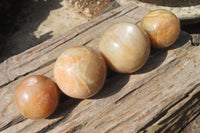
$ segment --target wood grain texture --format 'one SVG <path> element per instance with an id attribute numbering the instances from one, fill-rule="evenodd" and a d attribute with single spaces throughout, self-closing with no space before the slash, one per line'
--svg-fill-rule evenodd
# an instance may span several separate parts
<path id="1" fill-rule="evenodd" d="M 70 31 L 63 35 L 45 42 L 20 54 L 10 58 L 0 65 L 0 98 L 1 96 L 0 105 L 0 132 L 6 133 L 7 132 L 11 133 L 20 132 L 20 133 L 35 132 L 39 133 L 44 132 L 77 133 L 81 132 L 86 133 L 88 132 L 93 133 L 111 132 L 115 133 L 150 132 L 178 132 L 194 118 L 200 114 L 200 47 L 192 45 L 191 40 L 192 36 L 183 31 L 181 33 L 175 44 L 168 48 L 159 50 L 152 49 L 151 54 L 147 62 L 143 68 L 136 72 L 131 74 L 120 74 L 112 73 L 108 75 L 106 83 L 101 91 L 96 95 L 91 98 L 83 100 L 72 99 L 62 94 L 60 106 L 54 114 L 46 119 L 38 120 L 32 120 L 22 117 L 17 111 L 14 105 L 13 98 L 15 87 L 26 75 L 41 74 L 47 76 L 53 79 L 53 66 L 56 59 L 64 49 L 72 46 L 85 45 L 97 48 L 98 41 L 104 31 L 112 24 L 118 22 L 127 22 L 138 23 L 141 19 L 148 11 L 131 4 L 111 11 L 93 20 Z"/>

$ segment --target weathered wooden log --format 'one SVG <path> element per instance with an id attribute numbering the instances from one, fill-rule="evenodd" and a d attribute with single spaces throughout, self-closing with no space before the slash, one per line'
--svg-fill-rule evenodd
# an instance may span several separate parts
<path id="1" fill-rule="evenodd" d="M 22 133 L 33 132 L 65 132 L 69 133 L 74 132 L 93 132 L 98 133 L 107 132 L 120 133 L 124 132 L 128 133 L 139 132 L 178 132 L 195 117 L 200 114 L 200 46 L 193 46 L 191 40 L 192 36 L 186 32 L 182 31 L 178 39 L 175 44 L 168 48 L 159 50 L 152 49 L 149 59 L 143 68 L 136 72 L 131 74 L 112 74 L 108 76 L 106 83 L 101 91 L 96 95 L 91 98 L 83 100 L 72 99 L 62 94 L 60 105 L 55 113 L 46 119 L 38 120 L 34 120 L 26 119 L 18 113 L 14 105 L 13 96 L 16 85 L 27 75 L 40 74 L 45 75 L 53 79 L 53 66 L 56 59 L 66 48 L 81 45 L 86 45 L 95 48 L 97 47 L 99 39 L 104 31 L 112 24 L 118 22 L 127 22 L 138 23 L 141 18 L 149 11 L 131 4 L 111 11 L 96 18 L 85 24 L 75 28 L 63 35 L 49 40 L 16 56 L 11 57 L 0 65 L 0 94 L 1 98 L 0 103 L 0 132 L 18 132 Z M 198 38 L 199 34 L 193 37 Z"/>

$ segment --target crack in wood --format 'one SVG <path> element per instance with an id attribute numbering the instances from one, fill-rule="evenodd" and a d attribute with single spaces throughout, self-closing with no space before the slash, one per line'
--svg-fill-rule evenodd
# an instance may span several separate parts
<path id="1" fill-rule="evenodd" d="M 183 127 L 189 123 L 191 118 L 192 118 L 198 115 L 200 108 L 196 109 L 197 106 L 200 106 L 200 101 L 196 102 L 192 104 L 190 103 L 195 101 L 191 101 L 193 100 L 200 97 L 200 91 L 199 93 L 194 96 L 194 97 L 181 108 L 178 110 L 164 122 L 167 122 L 164 124 L 163 122 L 163 125 L 167 125 L 165 126 L 164 126 L 157 131 L 157 133 L 166 132 L 181 132 L 179 131 L 183 128 L 180 127 Z M 178 114 L 182 114 L 181 116 Z M 189 111 L 192 110 L 192 112 Z M 173 124 L 170 123 L 172 122 Z"/>
<path id="2" fill-rule="evenodd" d="M 114 131 L 113 130 L 122 124 L 129 120 L 130 120 L 136 116 L 136 114 L 134 114 L 132 115 L 119 123 L 118 123 L 114 126 L 110 128 L 106 131 L 104 132 L 107 133 Z"/>
<path id="3" fill-rule="evenodd" d="M 53 59 L 55 60 L 52 60 L 48 62 L 47 62 L 44 64 L 43 64 L 37 68 L 33 70 L 23 74 L 24 75 L 20 75 L 15 78 L 7 83 L 0 86 L 0 88 L 2 88 L 15 81 L 21 78 L 22 77 L 23 77 L 38 70 L 43 68 L 55 62 L 57 60 Z"/>
<path id="4" fill-rule="evenodd" d="M 95 39 L 91 39 L 86 42 L 82 44 L 82 46 L 86 46 L 88 44 Z"/>
<path id="5" fill-rule="evenodd" d="M 61 123 L 65 118 L 64 116 L 61 120 L 60 118 L 59 120 L 54 122 L 47 126 L 36 132 L 37 133 L 42 133 L 47 132 L 53 129 L 58 125 L 60 124 L 58 123 Z"/>
<path id="6" fill-rule="evenodd" d="M 73 133 L 77 132 L 83 128 L 87 123 L 87 122 L 80 124 L 74 127 L 68 131 L 64 132 L 67 133 Z"/>
<path id="7" fill-rule="evenodd" d="M 120 14 L 118 14 L 120 15 L 115 18 L 119 18 L 133 11 L 138 8 L 139 8 L 137 5 L 136 7 L 128 10 L 129 11 L 124 11 Z M 137 21 L 136 23 L 138 23 Z"/>
<path id="8" fill-rule="evenodd" d="M 15 118 L 4 126 L 0 128 L 0 132 L 6 129 L 19 123 L 22 122 L 27 119 L 27 118 L 20 116 L 19 116 Z"/>
<path id="9" fill-rule="evenodd" d="M 195 108 L 198 104 L 199 107 L 200 101 L 200 100 L 197 100 L 197 102 L 193 104 L 191 104 L 194 100 L 195 99 L 200 99 L 200 91 L 199 91 L 190 98 L 189 96 L 193 93 L 196 88 L 200 88 L 200 83 L 197 84 L 191 88 L 191 90 L 183 97 L 176 102 L 172 104 L 172 105 L 167 108 L 163 110 L 158 114 L 154 117 L 154 119 L 147 123 L 144 127 L 139 130 L 138 129 L 138 133 L 144 133 L 151 132 L 151 126 L 152 128 L 154 124 L 158 125 L 157 130 L 153 132 L 159 133 L 164 132 L 171 132 L 171 127 L 169 127 L 168 128 L 167 123 L 169 123 L 174 120 L 171 119 L 178 119 L 179 114 L 182 112 L 182 114 L 187 114 L 187 111 L 191 110 L 191 108 Z M 176 106 L 186 99 L 188 99 L 188 98 L 190 99 L 186 102 L 185 102 L 183 106 L 177 110 L 167 118 L 161 121 L 157 124 L 156 124 L 161 118 L 167 114 L 169 110 L 171 110 Z M 193 112 L 193 115 L 197 116 L 199 112 L 200 107 L 196 112 Z M 184 118 L 183 116 L 177 123 L 181 123 L 181 121 L 182 119 L 187 119 L 188 118 L 187 116 Z M 175 125 L 178 127 L 182 127 L 183 126 L 177 126 L 178 125 L 176 124 L 175 124 L 171 126 L 173 126 Z M 182 129 L 177 129 L 179 128 L 175 129 L 180 131 Z M 173 131 L 175 132 L 174 129 Z M 155 130 L 154 128 L 153 130 Z"/>
<path id="10" fill-rule="evenodd" d="M 140 88 L 145 84 L 141 84 L 139 87 L 135 88 L 124 95 L 113 103 L 116 104 L 117 104 L 123 100 L 129 95 L 136 91 L 136 90 Z"/>
<path id="11" fill-rule="evenodd" d="M 200 117 L 200 112 L 189 121 L 187 122 L 189 123 L 185 124 L 186 125 L 182 127 L 180 131 L 180 133 L 182 133 L 183 130 L 192 122 L 196 119 L 198 119 L 199 115 Z"/>

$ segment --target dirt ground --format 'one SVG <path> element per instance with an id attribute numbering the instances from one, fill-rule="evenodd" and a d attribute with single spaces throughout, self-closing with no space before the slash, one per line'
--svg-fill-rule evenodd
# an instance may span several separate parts
<path id="1" fill-rule="evenodd" d="M 61 35 L 71 29 L 86 22 L 95 17 L 103 13 L 107 9 L 110 7 L 114 0 L 22 0 L 17 2 L 14 0 L 1 0 L 0 5 L 0 17 L 3 18 L 0 22 L 0 62 L 4 61 L 4 60 L 13 55 L 19 54 L 25 50 L 30 48 L 46 40 L 58 35 Z"/>
<path id="2" fill-rule="evenodd" d="M 87 15 L 93 18 L 98 16 L 104 12 L 114 1 L 115 0 L 71 0 L 70 2 L 76 7 L 82 10 L 83 12 L 83 14 Z"/>

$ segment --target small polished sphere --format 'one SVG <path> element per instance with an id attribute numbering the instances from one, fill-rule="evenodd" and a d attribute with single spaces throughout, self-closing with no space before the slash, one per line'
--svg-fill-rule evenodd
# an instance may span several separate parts
<path id="1" fill-rule="evenodd" d="M 148 59 L 150 51 L 150 44 L 149 39 L 145 33 L 145 32 L 140 29 L 137 25 L 129 23 L 121 22 L 122 23 L 117 23 L 108 28 L 104 33 L 99 43 L 99 50 L 105 59 L 110 68 L 117 72 L 122 73 L 131 73 L 136 71 L 142 67 Z"/>
<path id="2" fill-rule="evenodd" d="M 140 24 L 141 28 L 143 28 L 149 36 L 151 41 L 152 46 L 156 48 L 164 48 L 168 47 L 174 43 L 177 39 L 180 33 L 180 23 L 178 18 L 170 11 L 162 9 L 157 9 L 159 10 L 154 10 L 148 13 L 142 20 Z"/>
<path id="3" fill-rule="evenodd" d="M 27 77 L 23 80 L 22 80 L 16 88 L 14 97 L 15 101 L 15 104 L 19 112 L 25 117 L 31 119 L 40 119 L 45 118 L 52 114 L 56 109 L 59 103 L 59 90 L 57 86 L 54 81 L 53 81 L 47 77 L 39 75 L 35 75 Z"/>
<path id="4" fill-rule="evenodd" d="M 93 49 L 89 47 L 83 46 L 79 46 L 75 47 L 72 47 L 65 50 L 58 58 L 55 64 L 54 69 L 54 77 L 60 89 L 67 95 L 74 98 L 81 99 L 88 98 L 94 95 L 98 92 L 99 92 L 102 87 L 104 83 L 106 78 L 106 74 L 107 70 L 105 62 L 103 58 L 98 52 Z"/>

